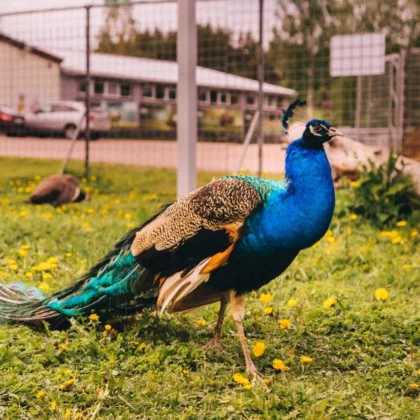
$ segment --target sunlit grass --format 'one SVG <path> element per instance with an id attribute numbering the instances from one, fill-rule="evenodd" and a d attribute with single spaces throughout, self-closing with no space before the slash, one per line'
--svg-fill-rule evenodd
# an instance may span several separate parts
<path id="1" fill-rule="evenodd" d="M 244 363 L 232 321 L 228 317 L 224 330 L 224 352 L 206 352 L 201 348 L 210 339 L 217 315 L 217 305 L 186 315 L 168 315 L 159 320 L 149 313 L 125 322 L 88 319 L 83 323 L 77 322 L 67 331 L 31 330 L 26 327 L 0 325 L 0 417 L 8 419 L 29 418 L 64 419 L 90 418 L 94 414 L 100 419 L 167 418 L 298 418 L 313 419 L 378 418 L 415 419 L 420 409 L 417 385 L 420 381 L 420 281 L 419 227 L 408 220 L 382 232 L 348 213 L 343 206 L 345 192 L 340 192 L 337 197 L 341 218 L 335 218 L 327 235 L 314 247 L 301 253 L 286 273 L 248 298 L 245 327 L 254 359 L 267 384 L 252 381 L 244 372 Z M 107 251 L 118 238 L 153 214 L 162 205 L 175 198 L 175 174 L 171 171 L 94 164 L 90 180 L 83 180 L 94 200 L 57 209 L 49 206 L 33 207 L 26 203 L 28 194 L 39 178 L 58 170 L 58 162 L 22 159 L 0 159 L 0 282 L 19 280 L 40 287 L 47 292 L 53 292 L 69 284 Z M 200 184 L 209 181 L 213 174 L 200 174 Z M 82 166 L 77 164 L 71 169 L 81 175 Z"/>

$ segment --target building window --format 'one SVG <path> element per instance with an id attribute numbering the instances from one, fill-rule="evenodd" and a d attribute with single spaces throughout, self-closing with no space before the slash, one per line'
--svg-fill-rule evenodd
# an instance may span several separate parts
<path id="1" fill-rule="evenodd" d="M 225 92 L 221 92 L 220 95 L 220 103 L 225 104 L 229 103 L 228 102 L 227 98 L 227 94 Z"/>
<path id="2" fill-rule="evenodd" d="M 276 98 L 273 96 L 268 96 L 267 98 L 266 96 L 267 106 L 270 107 L 275 107 L 276 105 Z"/>
<path id="3" fill-rule="evenodd" d="M 250 105 L 255 105 L 255 96 L 250 96 L 252 95 L 248 96 L 247 97 L 247 104 Z"/>
<path id="4" fill-rule="evenodd" d="M 101 95 L 105 94 L 104 93 L 104 82 L 102 81 L 95 81 L 94 84 L 94 94 Z"/>
<path id="5" fill-rule="evenodd" d="M 150 85 L 147 85 L 143 86 L 143 97 L 153 98 L 153 87 Z"/>
<path id="6" fill-rule="evenodd" d="M 120 90 L 121 96 L 130 96 L 131 94 L 131 88 L 130 84 L 126 83 L 122 83 L 120 86 Z"/>
<path id="7" fill-rule="evenodd" d="M 207 96 L 207 91 L 201 90 L 200 90 L 198 94 L 198 98 L 199 102 L 206 102 L 208 101 Z"/>
<path id="8" fill-rule="evenodd" d="M 165 97 L 165 88 L 161 85 L 156 85 L 156 98 L 159 99 L 164 99 Z"/>
<path id="9" fill-rule="evenodd" d="M 277 108 L 279 108 L 279 109 L 283 108 L 283 98 L 279 97 L 278 96 L 276 100 Z"/>
<path id="10" fill-rule="evenodd" d="M 231 105 L 235 105 L 238 104 L 239 100 L 239 98 L 237 94 L 231 94 Z"/>
<path id="11" fill-rule="evenodd" d="M 167 97 L 171 100 L 175 100 L 176 98 L 176 88 L 173 87 L 169 87 L 168 89 L 168 93 Z"/>
<path id="12" fill-rule="evenodd" d="M 86 81 L 81 81 L 79 84 L 79 92 L 86 93 Z"/>
<path id="13" fill-rule="evenodd" d="M 115 82 L 108 82 L 108 94 L 111 95 L 119 95 L 119 83 Z"/>
<path id="14" fill-rule="evenodd" d="M 212 104 L 216 104 L 217 102 L 217 100 L 218 92 L 214 90 L 211 90 L 210 93 L 210 101 Z"/>

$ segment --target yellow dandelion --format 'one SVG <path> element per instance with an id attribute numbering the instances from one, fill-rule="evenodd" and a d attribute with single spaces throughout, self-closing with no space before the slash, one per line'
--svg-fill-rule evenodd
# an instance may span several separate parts
<path id="1" fill-rule="evenodd" d="M 68 348 L 67 344 L 63 343 L 61 343 L 58 345 L 58 349 L 61 351 L 69 351 L 69 346 Z"/>
<path id="2" fill-rule="evenodd" d="M 351 221 L 354 221 L 358 219 L 358 215 L 354 213 L 351 213 L 349 217 Z"/>
<path id="3" fill-rule="evenodd" d="M 18 254 L 22 257 L 26 257 L 28 254 L 28 250 L 24 249 L 20 249 L 18 252 Z"/>
<path id="4" fill-rule="evenodd" d="M 410 385 L 409 383 L 409 388 L 414 391 L 419 391 L 420 389 L 420 384 L 415 383 L 411 383 Z"/>
<path id="5" fill-rule="evenodd" d="M 94 313 L 95 314 L 91 314 L 89 317 L 90 320 L 96 322 L 98 322 L 100 318 L 99 315 L 98 315 Z"/>
<path id="6" fill-rule="evenodd" d="M 42 275 L 42 279 L 45 281 L 54 279 L 53 278 L 53 276 L 49 273 L 43 272 Z"/>
<path id="7" fill-rule="evenodd" d="M 95 210 L 92 208 L 88 208 L 87 211 L 88 214 L 95 214 Z"/>
<path id="8" fill-rule="evenodd" d="M 113 202 L 114 204 L 119 205 L 121 202 L 121 200 L 119 199 L 115 199 Z"/>
<path id="9" fill-rule="evenodd" d="M 187 369 L 183 369 L 182 372 L 183 375 L 188 375 L 190 373 Z"/>
<path id="10" fill-rule="evenodd" d="M 72 253 L 68 252 L 65 254 L 66 259 L 67 258 L 71 258 L 72 257 Z"/>
<path id="11" fill-rule="evenodd" d="M 417 229 L 413 229 L 410 234 L 410 236 L 414 238 L 414 237 L 418 236 L 418 231 Z"/>
<path id="12" fill-rule="evenodd" d="M 19 267 L 18 266 L 17 264 L 10 264 L 9 267 L 12 271 L 17 271 Z"/>
<path id="13" fill-rule="evenodd" d="M 311 262 L 315 263 L 318 262 L 318 258 L 314 257 L 312 257 L 311 260 Z"/>
<path id="14" fill-rule="evenodd" d="M 287 301 L 286 306 L 289 308 L 293 308 L 297 306 L 298 304 L 298 300 L 292 298 Z"/>
<path id="15" fill-rule="evenodd" d="M 257 342 L 253 348 L 253 353 L 255 356 L 256 357 L 260 357 L 264 354 L 265 350 L 265 344 L 262 342 Z"/>
<path id="16" fill-rule="evenodd" d="M 60 385 L 60 389 L 66 390 L 72 387 L 76 381 L 75 377 L 70 379 L 64 382 Z"/>
<path id="17" fill-rule="evenodd" d="M 36 395 L 36 399 L 44 399 L 46 395 L 46 393 L 43 390 L 39 391 Z"/>
<path id="18" fill-rule="evenodd" d="M 33 278 L 33 273 L 31 272 L 26 272 L 25 275 L 25 277 L 29 279 Z"/>
<path id="19" fill-rule="evenodd" d="M 279 370 L 283 372 L 289 368 L 284 364 L 284 362 L 282 360 L 278 359 L 274 359 L 272 364 L 274 369 L 277 370 Z"/>
<path id="20" fill-rule="evenodd" d="M 270 303 L 273 299 L 272 295 L 268 293 L 266 294 L 264 293 L 260 295 L 259 300 L 263 303 Z"/>
<path id="21" fill-rule="evenodd" d="M 332 296 L 328 298 L 323 302 L 323 307 L 326 309 L 328 309 L 336 305 L 337 302 L 336 297 Z"/>
<path id="22" fill-rule="evenodd" d="M 147 346 L 147 344 L 143 342 L 144 343 L 142 343 L 138 346 L 136 350 L 139 351 L 140 351 L 144 350 Z"/>
<path id="23" fill-rule="evenodd" d="M 272 381 L 269 379 L 264 379 L 264 382 L 268 388 L 269 387 L 272 385 Z"/>
<path id="24" fill-rule="evenodd" d="M 357 181 L 351 181 L 349 184 L 350 188 L 354 188 L 358 187 L 360 183 Z"/>
<path id="25" fill-rule="evenodd" d="M 50 290 L 50 286 L 45 282 L 41 282 L 40 284 L 39 282 L 38 289 L 41 290 L 43 292 L 48 292 Z"/>
<path id="26" fill-rule="evenodd" d="M 401 266 L 402 271 L 403 270 L 407 270 L 412 268 L 412 265 L 408 264 L 405 264 Z"/>
<path id="27" fill-rule="evenodd" d="M 398 244 L 402 243 L 402 239 L 401 236 L 398 235 L 398 236 L 393 237 L 391 242 L 393 243 L 391 244 Z"/>
<path id="28" fill-rule="evenodd" d="M 273 313 L 273 308 L 271 307 L 267 307 L 263 309 L 264 314 L 265 314 L 269 315 Z"/>
<path id="29" fill-rule="evenodd" d="M 389 292 L 384 288 L 379 288 L 375 290 L 374 295 L 376 299 L 376 300 L 381 301 L 386 301 L 389 297 Z"/>
<path id="30" fill-rule="evenodd" d="M 70 409 L 68 408 L 66 408 L 64 418 L 64 420 L 70 420 L 71 418 L 72 413 Z"/>
<path id="31" fill-rule="evenodd" d="M 107 323 L 104 327 L 105 330 L 109 332 L 110 331 L 112 330 L 112 326 L 108 324 Z"/>
<path id="32" fill-rule="evenodd" d="M 291 322 L 287 319 L 281 319 L 279 322 L 280 329 L 289 329 L 291 325 Z"/>
<path id="33" fill-rule="evenodd" d="M 243 387 L 244 390 L 250 390 L 252 389 L 252 385 L 250 384 L 245 384 Z"/>
<path id="34" fill-rule="evenodd" d="M 53 400 L 50 405 L 50 409 L 51 411 L 55 411 L 57 407 L 57 404 L 55 400 Z"/>
<path id="35" fill-rule="evenodd" d="M 312 363 L 313 359 L 312 358 L 308 356 L 303 355 L 300 357 L 300 361 L 305 364 L 309 364 Z"/>
<path id="36" fill-rule="evenodd" d="M 131 213 L 127 212 L 126 214 L 125 212 L 124 218 L 127 220 L 131 220 L 132 216 Z"/>
<path id="37" fill-rule="evenodd" d="M 207 322 L 203 319 L 199 320 L 197 320 L 196 323 L 198 326 L 206 326 L 207 324 Z"/>
<path id="38" fill-rule="evenodd" d="M 407 224 L 407 222 L 405 221 L 398 221 L 396 224 L 397 227 L 405 227 Z"/>
<path id="39" fill-rule="evenodd" d="M 245 385 L 249 384 L 249 380 L 240 373 L 236 373 L 233 375 L 233 379 L 236 383 L 240 384 Z"/>

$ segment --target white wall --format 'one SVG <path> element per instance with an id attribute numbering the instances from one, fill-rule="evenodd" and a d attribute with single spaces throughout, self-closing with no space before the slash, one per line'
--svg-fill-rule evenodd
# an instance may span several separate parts
<path id="1" fill-rule="evenodd" d="M 0 40 L 0 105 L 5 105 L 24 112 L 28 111 L 33 107 L 52 100 L 56 100 L 60 99 L 60 67 L 59 63 L 51 61 L 48 59 L 22 49 Z"/>

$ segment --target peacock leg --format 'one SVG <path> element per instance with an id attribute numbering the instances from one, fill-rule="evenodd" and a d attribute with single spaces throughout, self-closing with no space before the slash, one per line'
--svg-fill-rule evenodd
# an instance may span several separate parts
<path id="1" fill-rule="evenodd" d="M 220 302 L 220 308 L 217 323 L 215 328 L 213 337 L 207 344 L 204 348 L 207 350 L 210 349 L 221 349 L 221 339 L 222 329 L 226 311 L 227 306 L 229 301 L 228 296 L 222 295 Z"/>
<path id="2" fill-rule="evenodd" d="M 255 376 L 262 376 L 255 366 L 253 362 L 247 345 L 243 327 L 243 322 L 245 311 L 245 295 L 237 295 L 236 291 L 232 290 L 230 293 L 230 301 L 232 305 L 232 314 L 238 336 L 244 356 L 246 365 L 246 371 Z"/>

